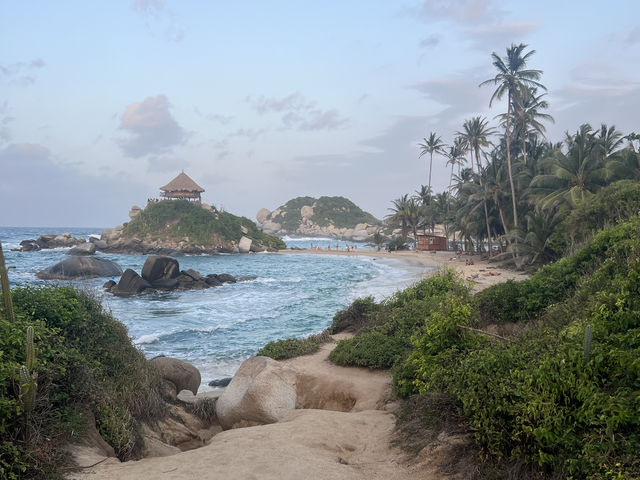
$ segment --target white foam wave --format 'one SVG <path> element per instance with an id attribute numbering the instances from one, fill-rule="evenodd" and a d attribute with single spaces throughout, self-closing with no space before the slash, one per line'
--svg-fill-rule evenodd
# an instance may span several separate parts
<path id="1" fill-rule="evenodd" d="M 146 345 L 155 343 L 160 340 L 160 338 L 167 334 L 157 333 L 153 333 L 151 334 L 146 334 L 134 339 L 133 343 L 137 345 Z"/>
<path id="2" fill-rule="evenodd" d="M 336 238 L 324 237 L 294 237 L 286 235 L 282 237 L 282 240 L 286 242 L 307 241 L 328 241 L 333 242 L 338 240 Z"/>

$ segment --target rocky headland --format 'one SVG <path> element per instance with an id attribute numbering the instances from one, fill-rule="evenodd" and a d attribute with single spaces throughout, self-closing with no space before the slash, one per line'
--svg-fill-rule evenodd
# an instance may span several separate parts
<path id="1" fill-rule="evenodd" d="M 298 197 L 272 211 L 264 208 L 259 211 L 256 216 L 257 224 L 262 231 L 269 234 L 326 237 L 355 241 L 365 241 L 381 228 L 381 222 L 369 213 L 364 211 L 352 202 L 344 197 L 321 197 L 317 199 L 310 197 Z"/>

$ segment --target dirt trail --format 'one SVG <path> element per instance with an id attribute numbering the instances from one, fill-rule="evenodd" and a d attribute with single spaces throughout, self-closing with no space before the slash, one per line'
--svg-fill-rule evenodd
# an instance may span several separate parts
<path id="1" fill-rule="evenodd" d="M 448 444 L 454 444 L 459 441 L 446 439 L 428 449 L 432 456 L 425 452 L 410 462 L 405 453 L 391 445 L 395 423 L 389 373 L 358 368 L 346 368 L 333 365 L 328 360 L 328 354 L 335 344 L 329 342 L 316 354 L 290 360 L 286 362 L 308 375 L 326 380 L 326 388 L 306 396 L 324 395 L 337 386 L 355 401 L 350 412 L 313 409 L 298 409 L 283 420 L 274 424 L 229 430 L 218 434 L 204 447 L 170 456 L 123 463 L 109 459 L 92 468 L 69 475 L 69 479 L 100 480 L 224 479 L 228 480 L 345 479 L 380 480 L 384 479 L 413 480 L 431 480 L 456 477 L 443 474 L 439 466 Z M 335 408 L 340 409 L 345 406 L 338 403 Z"/>

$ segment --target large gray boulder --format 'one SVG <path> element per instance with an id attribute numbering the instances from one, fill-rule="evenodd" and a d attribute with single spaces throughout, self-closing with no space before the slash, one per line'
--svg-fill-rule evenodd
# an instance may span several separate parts
<path id="1" fill-rule="evenodd" d="M 261 224 L 265 222 L 271 213 L 268 209 L 264 208 L 261 208 L 256 215 L 256 219 L 259 224 Z"/>
<path id="2" fill-rule="evenodd" d="M 189 363 L 179 359 L 167 357 L 157 357 L 150 360 L 150 364 L 155 368 L 162 379 L 171 383 L 176 389 L 176 394 L 183 390 L 190 390 L 195 396 L 201 383 L 201 375 L 197 368 Z"/>
<path id="3" fill-rule="evenodd" d="M 168 256 L 149 256 L 146 260 L 141 273 L 144 279 L 151 283 L 161 280 L 174 279 L 180 274 L 179 264 L 177 260 Z"/>
<path id="4" fill-rule="evenodd" d="M 222 428 L 226 430 L 237 424 L 265 424 L 274 423 L 284 418 L 295 409 L 297 396 L 296 391 L 296 378 L 297 372 L 291 367 L 264 356 L 256 356 L 244 361 L 228 386 L 218 400 L 216 406 L 216 414 Z"/>
<path id="5" fill-rule="evenodd" d="M 252 243 L 251 239 L 245 236 L 242 236 L 239 242 L 238 247 L 240 253 L 249 253 L 251 248 Z"/>
<path id="6" fill-rule="evenodd" d="M 110 277 L 123 275 L 121 267 L 114 262 L 105 258 L 81 256 L 71 256 L 64 260 L 37 273 L 36 276 L 42 279 L 59 279 L 66 280 L 78 278 Z"/>
<path id="7" fill-rule="evenodd" d="M 144 291 L 153 289 L 152 285 L 146 280 L 139 275 L 133 269 L 126 269 L 122 275 L 118 284 L 112 287 L 110 291 L 113 294 L 117 296 L 129 296 L 141 293 Z"/>

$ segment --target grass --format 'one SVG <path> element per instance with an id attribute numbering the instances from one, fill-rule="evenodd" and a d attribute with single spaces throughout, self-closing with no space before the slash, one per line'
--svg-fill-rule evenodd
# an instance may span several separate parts
<path id="1" fill-rule="evenodd" d="M 269 357 L 275 360 L 282 360 L 310 354 L 317 352 L 322 344 L 332 341 L 328 331 L 324 331 L 320 333 L 312 335 L 308 337 L 299 339 L 282 339 L 269 342 L 255 354 Z"/>

